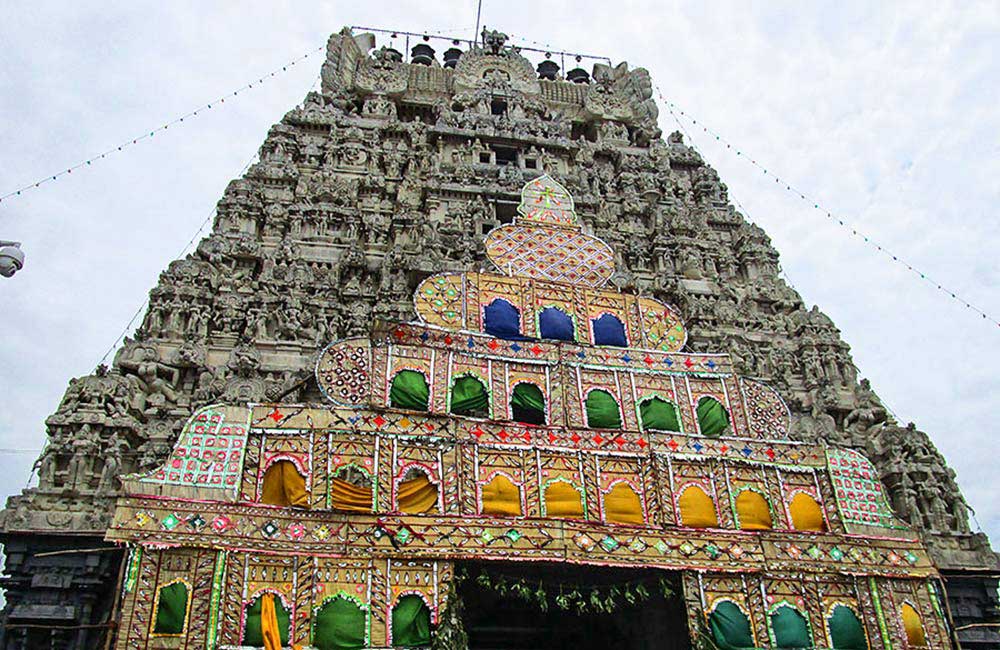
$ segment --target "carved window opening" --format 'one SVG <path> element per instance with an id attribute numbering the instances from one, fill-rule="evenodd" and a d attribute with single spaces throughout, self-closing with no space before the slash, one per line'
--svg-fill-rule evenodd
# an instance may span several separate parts
<path id="1" fill-rule="evenodd" d="M 510 202 L 496 201 L 495 204 L 495 212 L 497 221 L 501 224 L 511 224 L 517 214 L 517 203 Z"/>
<path id="2" fill-rule="evenodd" d="M 541 389 L 533 384 L 525 382 L 516 385 L 512 391 L 511 404 L 512 419 L 521 423 L 537 425 L 542 425 L 546 424 L 545 409 L 545 399 Z"/>
<path id="3" fill-rule="evenodd" d="M 514 148 L 497 145 L 491 145 L 490 149 L 494 152 L 496 160 L 496 165 L 500 166 L 515 165 L 517 164 L 518 150 Z"/>
<path id="4" fill-rule="evenodd" d="M 586 140 L 592 142 L 597 142 L 597 132 L 596 125 L 591 123 L 573 122 L 571 130 L 571 138 L 574 140 Z"/>
<path id="5" fill-rule="evenodd" d="M 492 154 L 488 152 L 479 152 L 479 162 L 483 164 L 492 164 L 493 158 Z"/>
<path id="6" fill-rule="evenodd" d="M 397 110 L 398 119 L 402 122 L 422 122 L 429 125 L 433 125 L 436 120 L 434 107 L 416 104 L 399 104 Z"/>
<path id="7" fill-rule="evenodd" d="M 538 160 L 535 158 L 524 158 L 524 167 L 527 169 L 538 169 Z"/>
<path id="8" fill-rule="evenodd" d="M 505 116 L 508 111 L 508 103 L 504 98 L 493 97 L 490 103 L 490 110 L 492 115 L 497 116 Z"/>

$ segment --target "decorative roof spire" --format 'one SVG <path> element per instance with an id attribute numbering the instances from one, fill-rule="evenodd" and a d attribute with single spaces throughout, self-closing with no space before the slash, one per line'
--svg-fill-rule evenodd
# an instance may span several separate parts
<path id="1" fill-rule="evenodd" d="M 574 209 L 573 198 L 565 188 L 546 174 L 527 183 L 522 189 L 518 214 L 513 223 L 495 229 L 486 237 L 486 255 L 502 273 L 509 276 L 523 276 L 536 279 L 595 287 L 603 286 L 615 270 L 613 252 L 609 245 L 595 237 L 584 233 Z"/>

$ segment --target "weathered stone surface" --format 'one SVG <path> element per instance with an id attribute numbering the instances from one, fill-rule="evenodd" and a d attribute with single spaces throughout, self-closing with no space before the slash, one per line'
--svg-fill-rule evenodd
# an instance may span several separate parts
<path id="1" fill-rule="evenodd" d="M 690 350 L 731 352 L 741 374 L 762 378 L 781 392 L 793 409 L 792 437 L 809 441 L 825 440 L 865 450 L 877 465 L 898 513 L 920 531 L 942 570 L 996 571 L 997 561 L 984 535 L 970 533 L 967 506 L 946 463 L 925 433 L 893 421 L 866 380 L 861 380 L 838 329 L 819 308 L 806 309 L 800 296 L 779 277 L 778 255 L 766 234 L 729 204 L 726 185 L 677 132 L 661 138 L 648 72 L 626 66 L 595 66 L 590 84 L 539 80 L 532 65 L 498 33 L 489 33 L 485 47 L 464 53 L 455 69 L 403 63 L 386 47 L 367 53 L 366 40 L 345 30 L 330 37 L 320 93 L 313 92 L 272 127 L 253 166 L 224 190 L 212 231 L 189 257 L 171 263 L 152 292 L 145 320 L 108 367 L 71 381 L 62 402 L 46 422 L 50 442 L 37 463 L 39 485 L 9 499 L 0 524 L 8 552 L 6 585 L 40 579 L 38 590 L 11 589 L 4 619 L 69 620 L 89 625 L 107 614 L 80 604 L 114 588 L 113 566 L 92 579 L 90 554 L 75 554 L 76 564 L 59 574 L 36 562 L 24 540 L 74 537 L 80 549 L 99 545 L 119 487 L 117 475 L 153 466 L 167 455 L 183 421 L 200 405 L 260 400 L 321 401 L 312 373 L 320 347 L 334 339 L 365 335 L 374 318 L 411 319 L 413 290 L 431 271 L 486 269 L 481 235 L 511 218 L 522 183 L 544 171 L 561 180 L 575 196 L 586 230 L 612 244 L 619 257 L 613 283 L 677 306 L 688 322 Z M 24 637 L 9 632 L 2 647 L 25 647 Z"/>

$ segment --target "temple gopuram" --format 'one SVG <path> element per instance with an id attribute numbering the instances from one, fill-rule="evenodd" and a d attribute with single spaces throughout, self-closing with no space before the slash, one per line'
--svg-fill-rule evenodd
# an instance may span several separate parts
<path id="1" fill-rule="evenodd" d="M 534 64 L 499 31 L 437 55 L 429 39 L 392 32 L 387 45 L 347 28 L 329 39 L 321 86 L 271 129 L 254 166 L 225 189 L 211 235 L 161 275 L 142 325 L 107 367 L 73 380 L 47 427 L 50 442 L 37 462 L 38 485 L 10 498 L 0 523 L 6 557 L 0 649 L 176 650 L 432 648 L 436 650 L 835 648 L 841 650 L 997 648 L 997 559 L 983 533 L 973 533 L 955 477 L 925 432 L 894 420 L 856 369 L 834 323 L 778 278 L 778 257 L 764 233 L 734 209 L 718 176 L 677 133 L 662 137 L 647 71 L 600 63 L 563 72 L 553 59 Z"/>

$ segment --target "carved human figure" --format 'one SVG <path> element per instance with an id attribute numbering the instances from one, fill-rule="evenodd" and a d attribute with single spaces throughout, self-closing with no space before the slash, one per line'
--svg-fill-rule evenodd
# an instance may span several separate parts
<path id="1" fill-rule="evenodd" d="M 65 487 L 76 490 L 84 489 L 88 487 L 93 464 L 93 460 L 98 450 L 97 435 L 91 428 L 89 424 L 84 424 L 70 444 L 72 454 L 67 469 Z"/>
<path id="2" fill-rule="evenodd" d="M 117 479 L 121 469 L 121 453 L 119 449 L 116 445 L 112 445 L 107 449 L 103 455 L 104 463 L 101 474 L 98 487 L 98 491 L 107 493 L 117 491 L 118 486 Z"/>

